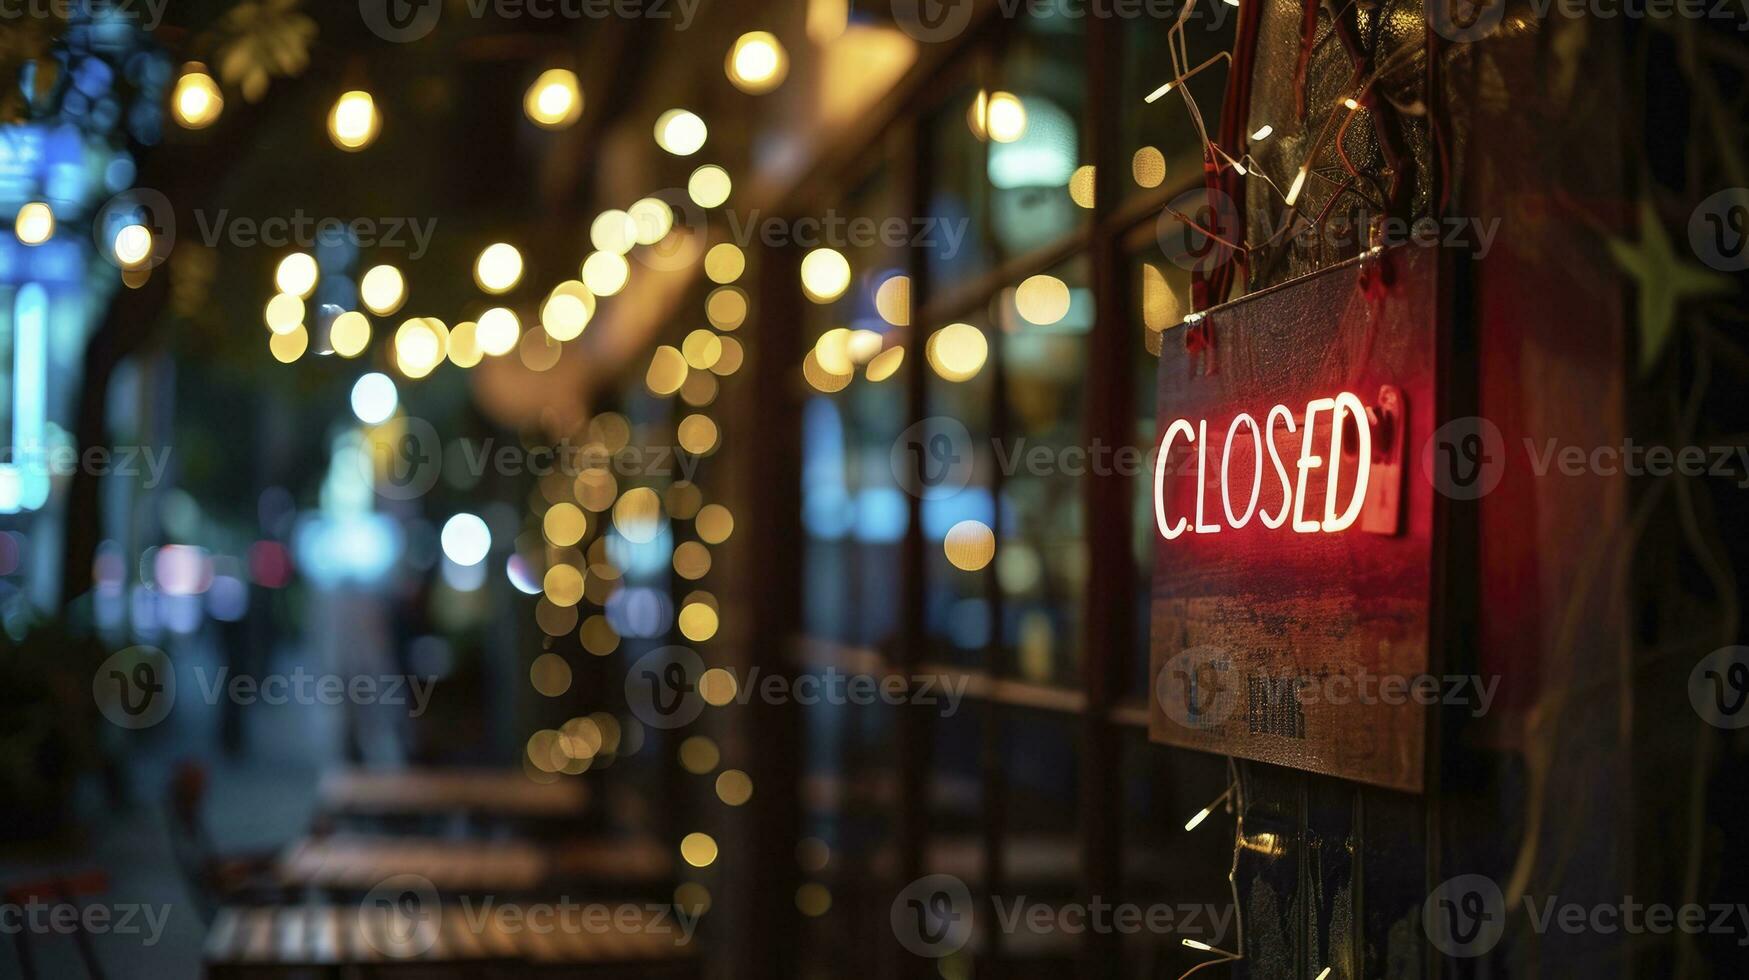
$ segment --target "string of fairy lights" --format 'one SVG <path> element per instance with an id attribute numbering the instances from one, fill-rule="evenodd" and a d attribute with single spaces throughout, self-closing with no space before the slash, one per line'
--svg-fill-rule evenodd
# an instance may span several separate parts
<path id="1" fill-rule="evenodd" d="M 631 443 L 656 434 L 611 411 L 556 435 L 585 447 L 581 470 L 549 474 L 529 496 L 530 525 L 508 567 L 514 585 L 536 596 L 535 621 L 545 640 L 530 667 L 530 683 L 542 697 L 559 698 L 571 689 L 572 666 L 554 647 L 573 634 L 587 654 L 605 658 L 620 649 L 615 600 L 630 594 L 621 544 L 649 544 L 664 530 L 689 538 L 675 543 L 669 559 L 675 576 L 693 585 L 668 620 L 639 623 L 635 634 L 647 638 L 676 629 L 687 643 L 705 649 L 721 629 L 723 610 L 704 582 L 713 565 L 713 551 L 733 534 L 734 515 L 690 480 L 674 481 L 662 493 L 650 486 L 622 484 L 610 461 Z M 435 315 L 408 316 L 394 329 L 387 353 L 395 369 L 410 382 L 425 378 L 446 362 L 463 369 L 517 352 L 526 368 L 540 372 L 556 365 L 562 346 L 582 336 L 603 301 L 624 291 L 634 272 L 628 258 L 638 247 L 660 249 L 665 260 L 701 246 L 675 225 L 675 206 L 659 194 L 596 215 L 588 227 L 591 248 L 576 276 L 552 287 L 538 306 L 538 329 L 525 329 L 515 309 L 501 304 L 451 326 Z M 702 252 L 703 271 L 713 285 L 704 302 L 707 326 L 689 332 L 678 346 L 657 346 L 643 378 L 650 396 L 678 400 L 687 410 L 671 430 L 677 449 L 699 459 L 715 453 L 724 435 L 707 409 L 744 362 L 744 347 L 734 334 L 751 315 L 749 295 L 736 284 L 748 265 L 742 249 L 725 241 Z M 374 321 L 399 315 L 409 301 L 408 277 L 390 262 L 370 266 L 358 279 L 359 310 L 311 306 L 323 271 L 314 255 L 295 251 L 279 261 L 264 314 L 270 353 L 280 363 L 298 362 L 307 352 L 356 359 L 372 348 Z M 548 781 L 604 767 L 642 747 L 646 735 L 638 719 L 596 710 L 532 734 L 525 744 L 524 769 L 532 780 Z M 752 96 L 771 92 L 787 77 L 788 55 L 772 33 L 753 30 L 736 39 L 725 59 L 725 74 L 735 87 Z M 578 79 L 568 68 L 548 68 L 527 89 L 522 108 L 531 122 L 545 129 L 563 129 L 579 120 L 585 103 Z M 722 766 L 722 752 L 707 735 L 692 735 L 679 742 L 678 763 L 693 776 L 712 776 L 715 796 L 726 807 L 742 806 L 752 797 L 753 783 L 745 771 Z M 354 89 L 338 96 L 326 120 L 331 143 L 347 153 L 367 150 L 382 132 L 383 116 L 370 92 Z M 223 112 L 223 94 L 203 65 L 188 64 L 172 95 L 174 117 L 190 130 L 211 126 Z M 487 298 L 503 296 L 523 284 L 523 253 L 511 242 L 494 242 L 477 253 L 473 281 Z M 706 146 L 710 130 L 696 112 L 677 107 L 659 114 L 652 131 L 657 147 L 677 157 L 691 157 Z M 726 167 L 706 162 L 692 171 L 685 186 L 686 199 L 707 213 L 727 203 L 734 185 Z M 719 845 L 709 833 L 697 829 L 684 835 L 678 850 L 688 866 L 701 871 L 716 863 Z M 731 704 L 737 686 L 732 674 L 721 667 L 706 670 L 698 694 L 712 707 Z M 697 880 L 679 886 L 675 901 L 701 911 L 710 907 L 709 889 Z M 831 902 L 820 885 L 809 885 L 797 897 L 802 910 L 820 915 Z M 397 420 L 391 393 L 381 409 L 359 417 L 368 427 L 393 427 Z M 545 569 L 536 578 L 524 556 L 539 554 Z M 392 380 L 374 373 L 364 378 L 392 392 Z M 824 866 L 799 853 L 804 868 Z"/>
<path id="2" fill-rule="evenodd" d="M 529 502 L 545 567 L 537 584 L 525 567 L 519 588 L 539 595 L 534 618 L 547 639 L 529 674 L 538 693 L 555 698 L 570 690 L 570 666 L 553 648 L 555 639 L 573 634 L 592 656 L 613 655 L 621 641 L 608 610 L 625 579 L 611 541 L 651 541 L 660 525 L 690 527 L 691 539 L 675 542 L 670 562 L 676 575 L 697 587 L 682 599 L 671 623 L 689 643 L 704 647 L 717 636 L 725 613 L 703 584 L 713 566 L 712 550 L 733 533 L 733 515 L 692 482 L 622 487 L 606 462 L 557 481 L 542 480 Z M 637 248 L 678 248 L 673 204 L 653 195 L 597 215 L 589 225 L 590 247 L 575 276 L 553 286 L 538 305 L 538 329 L 527 329 L 510 305 L 495 305 L 452 326 L 434 315 L 407 316 L 392 332 L 386 353 L 409 382 L 427 378 L 445 361 L 463 370 L 516 352 L 529 370 L 548 370 L 591 323 L 601 302 L 622 292 L 633 277 L 629 257 Z M 1176 90 L 1200 142 L 1210 188 L 1222 173 L 1259 175 L 1291 215 L 1311 178 L 1326 179 L 1335 192 L 1324 213 L 1347 191 L 1372 200 L 1341 143 L 1351 121 L 1382 108 L 1378 84 L 1434 55 L 1432 46 L 1407 45 L 1359 70 L 1323 116 L 1285 192 L 1257 168 L 1249 149 L 1276 131 L 1267 122 L 1239 135 L 1248 145 L 1229 149 L 1215 143 L 1187 81 L 1218 63 L 1234 66 L 1235 51 L 1190 64 L 1186 26 L 1198 13 L 1190 0 L 1167 32 L 1172 75 L 1143 99 L 1150 105 Z M 751 316 L 749 294 L 737 285 L 748 264 L 742 249 L 725 241 L 696 256 L 712 285 L 703 304 L 708 325 L 652 352 L 643 382 L 650 395 L 687 406 L 672 434 L 680 449 L 699 458 L 716 452 L 725 435 L 707 410 L 746 354 L 735 333 Z M 271 356 L 288 365 L 312 352 L 351 360 L 367 354 L 381 322 L 399 314 L 410 300 L 407 276 L 391 262 L 372 265 L 357 278 L 358 310 L 310 303 L 325 272 L 314 255 L 299 251 L 284 256 L 273 271 L 274 292 L 263 310 Z M 878 385 L 899 373 L 912 320 L 911 282 L 893 273 L 874 287 L 874 309 L 890 330 L 833 326 L 821 333 L 803 358 L 801 373 L 812 389 L 831 395 L 858 378 Z M 533 779 L 556 779 L 606 765 L 644 742 L 639 722 L 600 710 L 535 733 L 526 744 L 525 767 Z M 739 36 L 725 53 L 724 74 L 739 91 L 756 96 L 776 90 L 788 74 L 788 54 L 773 33 L 752 30 Z M 922 345 L 928 366 L 944 382 L 962 383 L 979 376 L 990 354 L 985 331 L 969 323 L 951 323 L 933 330 Z M 565 67 L 544 69 L 524 93 L 523 112 L 535 126 L 561 130 L 580 120 L 586 101 L 576 74 Z M 356 154 L 376 143 L 384 117 L 371 92 L 353 88 L 338 95 L 326 117 L 328 136 L 337 149 Z M 225 112 L 224 92 L 203 63 L 188 62 L 170 95 L 172 117 L 190 131 L 212 127 Z M 1013 92 L 980 90 L 966 112 L 975 137 L 993 143 L 1015 142 L 1028 131 L 1027 103 Z M 721 752 L 707 736 L 682 740 L 678 763 L 691 774 L 714 777 L 715 794 L 725 806 L 742 806 L 754 792 L 746 772 L 721 766 Z M 806 299 L 826 307 L 844 295 L 854 278 L 850 261 L 836 249 L 821 246 L 803 256 L 799 278 Z M 1022 321 L 1047 327 L 1070 312 L 1071 289 L 1054 275 L 1034 275 L 1006 297 Z M 523 284 L 524 256 L 512 242 L 492 242 L 478 253 L 471 273 L 486 297 L 503 297 Z M 710 138 L 705 121 L 690 110 L 674 107 L 656 118 L 652 136 L 661 150 L 683 159 L 699 152 Z M 973 520 L 951 528 L 943 544 L 950 562 L 968 573 L 984 568 L 996 553 L 992 529 Z M 107 246 L 125 276 L 143 276 L 158 244 L 143 224 L 118 227 Z M 729 201 L 734 183 L 724 166 L 705 162 L 687 178 L 686 198 L 708 213 Z M 625 416 L 604 412 L 568 434 L 611 455 L 639 435 Z M 25 245 L 43 243 L 56 233 L 56 215 L 47 202 L 32 201 L 16 212 L 14 232 Z M 1175 216 L 1244 260 L 1287 232 L 1287 221 L 1262 243 L 1235 241 L 1173 210 Z M 719 846 L 705 831 L 693 831 L 681 841 L 681 857 L 701 871 L 716 862 Z M 712 667 L 700 681 L 699 692 L 711 706 L 732 703 L 736 681 L 728 671 Z M 1131 164 L 1138 184 L 1157 187 L 1165 173 L 1160 151 L 1143 146 Z M 1094 167 L 1076 167 L 1066 189 L 1077 206 L 1093 208 Z M 796 898 L 804 913 L 821 915 L 831 902 L 824 886 L 809 882 Z M 1316 165 L 1333 131 L 1346 182 L 1319 173 Z M 1189 832 L 1221 802 L 1236 810 L 1237 774 L 1231 772 L 1229 790 L 1185 826 Z M 705 885 L 688 881 L 675 896 L 693 906 L 709 906 Z M 1191 970 L 1242 958 L 1242 939 L 1236 951 L 1202 948 L 1218 957 Z M 1302 91 L 1312 38 L 1304 36 L 1295 91 Z M 364 422 L 369 427 L 395 424 L 391 381 L 389 409 Z M 1353 5 L 1351 0 L 1331 14 L 1339 22 Z M 1151 336 L 1168 324 L 1149 316 Z M 1410 115 L 1426 106 L 1389 106 Z M 1244 838 L 1235 827 L 1235 858 Z"/>

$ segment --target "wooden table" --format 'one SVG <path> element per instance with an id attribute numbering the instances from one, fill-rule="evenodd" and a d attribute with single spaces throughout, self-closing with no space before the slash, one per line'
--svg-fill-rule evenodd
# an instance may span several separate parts
<path id="1" fill-rule="evenodd" d="M 605 904 L 598 918 L 572 917 L 570 926 L 543 930 L 506 924 L 504 917 L 467 909 L 459 902 L 447 901 L 398 934 L 389 909 L 378 906 L 301 905 L 219 909 L 203 949 L 207 976 L 213 980 L 253 980 L 257 978 L 320 975 L 385 975 L 431 977 L 517 977 L 547 975 L 573 977 L 681 977 L 697 975 L 696 949 L 671 913 L 660 913 L 648 906 Z"/>
<path id="2" fill-rule="evenodd" d="M 400 874 L 419 874 L 441 891 L 531 891 L 544 885 L 561 886 L 571 882 L 640 883 L 663 880 L 673 872 L 673 856 L 655 838 L 589 839 L 559 844 L 543 844 L 519 840 L 485 840 L 340 834 L 306 839 L 290 845 L 280 857 L 275 873 L 284 885 L 342 891 L 367 891 L 386 878 Z"/>
<path id="3" fill-rule="evenodd" d="M 381 770 L 350 769 L 326 773 L 319 788 L 319 806 L 326 812 L 345 815 L 422 816 L 452 812 L 505 817 L 548 818 L 578 815 L 583 811 L 588 799 L 587 789 L 580 780 L 565 778 L 549 783 L 535 783 L 520 771 L 488 769 L 415 769 Z"/>

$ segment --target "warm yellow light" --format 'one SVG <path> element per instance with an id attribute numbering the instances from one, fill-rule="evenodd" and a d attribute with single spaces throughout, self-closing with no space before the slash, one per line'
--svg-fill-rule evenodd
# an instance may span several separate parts
<path id="1" fill-rule="evenodd" d="M 574 566 L 560 563 L 550 568 L 543 579 L 543 591 L 548 600 L 561 607 L 575 606 L 582 599 L 584 586 L 583 574 Z"/>
<path id="2" fill-rule="evenodd" d="M 816 341 L 813 353 L 820 367 L 830 375 L 846 375 L 854 373 L 854 366 L 850 353 L 851 332 L 847 328 L 840 327 L 827 330 Z"/>
<path id="3" fill-rule="evenodd" d="M 958 523 L 949 529 L 944 540 L 944 552 L 949 562 L 963 571 L 978 571 L 987 566 L 995 555 L 995 541 L 993 532 L 988 526 L 977 520 L 966 520 Z"/>
<path id="4" fill-rule="evenodd" d="M 614 505 L 612 515 L 615 530 L 626 540 L 635 544 L 652 542 L 661 529 L 663 522 L 661 497 L 652 489 L 647 487 L 635 487 L 626 491 Z"/>
<path id="5" fill-rule="evenodd" d="M 630 269 L 625 257 L 609 252 L 594 252 L 586 258 L 581 270 L 582 281 L 592 293 L 598 296 L 612 296 L 621 291 L 629 279 Z"/>
<path id="6" fill-rule="evenodd" d="M 883 320 L 894 326 L 908 326 L 910 322 L 910 281 L 908 276 L 894 275 L 881 282 L 877 288 L 874 299 L 876 310 Z"/>
<path id="7" fill-rule="evenodd" d="M 707 670 L 699 677 L 698 688 L 700 696 L 709 704 L 716 707 L 726 706 L 736 697 L 739 687 L 734 675 L 724 668 L 716 667 Z M 702 608 L 715 610 L 711 605 L 700 603 L 692 603 Z M 693 595 L 707 595 L 700 592 Z"/>
<path id="8" fill-rule="evenodd" d="M 706 253 L 704 266 L 707 277 L 718 284 L 727 284 L 736 281 L 742 274 L 745 268 L 745 256 L 741 249 L 733 243 L 725 242 L 714 246 Z"/>
<path id="9" fill-rule="evenodd" d="M 677 574 L 688 580 L 697 580 L 707 575 L 713 562 L 708 548 L 700 542 L 688 541 L 677 546 L 672 557 L 672 564 Z"/>
<path id="10" fill-rule="evenodd" d="M 370 312 L 379 316 L 391 315 L 400 309 L 406 298 L 406 284 L 401 272 L 392 265 L 383 264 L 368 269 L 360 281 L 360 294 L 362 303 Z"/>
<path id="11" fill-rule="evenodd" d="M 447 329 L 437 319 L 428 317 L 415 317 L 404 322 L 397 331 L 395 341 L 397 365 L 403 374 L 410 378 L 421 378 L 429 374 L 446 357 Z"/>
<path id="12" fill-rule="evenodd" d="M 734 525 L 732 514 L 724 505 L 712 503 L 701 508 L 695 518 L 695 528 L 700 539 L 708 544 L 715 545 L 721 544 L 731 536 Z"/>
<path id="13" fill-rule="evenodd" d="M 357 311 L 347 311 L 338 316 L 330 327 L 330 343 L 336 353 L 344 358 L 356 357 L 368 346 L 371 335 L 370 323 L 367 317 Z"/>
<path id="14" fill-rule="evenodd" d="M 543 331 L 523 331 L 517 350 L 519 359 L 525 368 L 535 372 L 543 372 L 551 369 L 558 364 L 563 355 L 564 347 L 560 342 L 554 340 Z"/>
<path id="15" fill-rule="evenodd" d="M 732 182 L 726 170 L 716 165 L 706 165 L 700 167 L 693 172 L 688 181 L 688 195 L 699 207 L 712 208 L 719 206 L 727 200 L 731 192 Z"/>
<path id="16" fill-rule="evenodd" d="M 570 70 L 554 68 L 543 72 L 530 87 L 525 95 L 524 108 L 531 121 L 544 128 L 557 129 L 571 125 L 580 117 L 584 100 L 576 74 Z"/>
<path id="17" fill-rule="evenodd" d="M 752 780 L 742 770 L 730 769 L 718 774 L 715 786 L 718 797 L 725 804 L 731 806 L 741 806 L 751 798 L 753 791 Z"/>
<path id="18" fill-rule="evenodd" d="M 666 202 L 656 198 L 644 198 L 632 204 L 626 211 L 631 218 L 636 231 L 635 239 L 638 244 L 651 245 L 658 243 L 669 233 L 673 224 L 673 208 Z"/>
<path id="19" fill-rule="evenodd" d="M 822 366 L 814 350 L 810 350 L 803 360 L 803 376 L 809 385 L 819 391 L 830 394 L 840 391 L 847 387 L 854 377 L 852 372 L 835 373 Z"/>
<path id="20" fill-rule="evenodd" d="M 1009 143 L 1018 140 L 1025 134 L 1028 124 L 1027 114 L 1022 100 L 1014 94 L 998 90 L 990 95 L 984 108 L 984 119 L 985 129 L 990 139 L 996 142 Z"/>
<path id="21" fill-rule="evenodd" d="M 335 103 L 328 117 L 328 126 L 331 139 L 339 148 L 349 151 L 360 151 L 374 141 L 380 129 L 380 117 L 371 95 L 367 92 L 355 90 L 344 93 Z"/>
<path id="22" fill-rule="evenodd" d="M 869 381 L 878 383 L 892 377 L 903 363 L 904 351 L 903 347 L 892 347 L 882 352 L 869 361 L 865 370 L 865 374 Z"/>
<path id="23" fill-rule="evenodd" d="M 806 31 L 810 41 L 823 46 L 843 35 L 848 25 L 850 0 L 808 0 L 806 11 Z"/>
<path id="24" fill-rule="evenodd" d="M 1135 151 L 1132 157 L 1132 177 L 1138 186 L 1144 188 L 1157 188 L 1164 182 L 1166 175 L 1166 164 L 1162 151 L 1152 146 L 1144 146 Z"/>
<path id="25" fill-rule="evenodd" d="M 715 769 L 720 762 L 721 754 L 715 742 L 705 736 L 693 736 L 684 740 L 679 747 L 677 754 L 682 768 L 694 775 L 704 775 Z"/>
<path id="26" fill-rule="evenodd" d="M 588 525 L 587 517 L 577 505 L 569 502 L 560 502 L 549 508 L 543 517 L 543 532 L 548 542 L 558 547 L 569 547 L 577 544 L 586 532 Z"/>
<path id="27" fill-rule="evenodd" d="M 449 331 L 447 356 L 451 363 L 465 369 L 478 365 L 484 356 L 477 338 L 477 322 L 465 321 L 458 324 Z"/>
<path id="28" fill-rule="evenodd" d="M 689 367 L 699 371 L 709 371 L 721 357 L 723 347 L 722 339 L 707 329 L 697 329 L 688 334 L 681 345 L 681 351 Z"/>
<path id="29" fill-rule="evenodd" d="M 1302 190 L 1308 174 L 1309 167 L 1303 165 L 1298 171 L 1284 199 L 1285 205 L 1290 208 L 1295 206 L 1298 196 Z"/>
<path id="30" fill-rule="evenodd" d="M 689 373 L 679 392 L 679 396 L 685 404 L 695 407 L 707 407 L 715 401 L 719 392 L 720 385 L 714 374 L 715 366 L 709 371 L 693 371 Z"/>
<path id="31" fill-rule="evenodd" d="M 814 303 L 826 303 L 835 300 L 848 288 L 851 278 L 851 268 L 849 262 L 841 253 L 831 248 L 817 248 L 807 254 L 802 260 L 800 270 L 804 292 Z"/>
<path id="32" fill-rule="evenodd" d="M 714 290 L 706 297 L 706 319 L 719 330 L 732 331 L 738 328 L 744 323 L 747 313 L 747 296 L 739 287 L 723 286 Z"/>
<path id="33" fill-rule="evenodd" d="M 859 365 L 866 364 L 881 352 L 884 342 L 883 335 L 873 330 L 862 328 L 851 331 L 845 346 L 847 355 L 852 363 Z"/>
<path id="34" fill-rule="evenodd" d="M 741 90 L 750 94 L 763 94 L 777 87 L 785 79 L 788 64 L 787 53 L 774 35 L 764 31 L 755 31 L 744 34 L 734 43 L 727 57 L 726 72 L 731 83 Z"/>
<path id="35" fill-rule="evenodd" d="M 1068 186 L 1068 192 L 1073 202 L 1078 206 L 1085 209 L 1092 209 L 1095 205 L 1095 189 L 1096 167 L 1090 164 L 1080 166 L 1072 173 Z"/>
<path id="36" fill-rule="evenodd" d="M 314 291 L 318 277 L 318 270 L 316 260 L 307 253 L 295 252 L 284 257 L 276 268 L 275 280 L 280 292 L 292 294 L 305 299 Z"/>
<path id="37" fill-rule="evenodd" d="M 619 637 L 605 616 L 597 615 L 586 619 L 578 633 L 584 648 L 594 656 L 606 656 L 615 651 L 619 644 Z"/>
<path id="38" fill-rule="evenodd" d="M 582 333 L 592 318 L 596 307 L 595 297 L 583 283 L 575 280 L 569 280 L 554 289 L 543 305 L 540 314 L 542 327 L 553 339 L 562 342 L 574 339 Z"/>
<path id="39" fill-rule="evenodd" d="M 588 469 L 579 474 L 573 483 L 573 492 L 580 505 L 589 511 L 602 512 L 613 506 L 618 494 L 617 482 L 610 472 L 600 469 Z M 608 450 L 613 451 L 610 445 Z"/>
<path id="40" fill-rule="evenodd" d="M 692 603 L 683 608 L 677 618 L 678 627 L 686 638 L 694 642 L 704 642 L 714 638 L 719 626 L 718 612 L 703 603 Z"/>
<path id="41" fill-rule="evenodd" d="M 290 331 L 283 333 L 276 333 L 269 337 L 270 350 L 275 359 L 282 363 L 292 363 L 299 359 L 308 349 L 308 333 L 300 323 Z"/>
<path id="42" fill-rule="evenodd" d="M 209 126 L 219 118 L 223 107 L 223 97 L 217 84 L 200 63 L 192 62 L 187 65 L 178 80 L 172 94 L 173 115 L 182 127 L 193 130 L 201 129 Z"/>
<path id="43" fill-rule="evenodd" d="M 651 392 L 659 396 L 671 396 L 681 388 L 688 372 L 688 366 L 682 353 L 674 347 L 664 345 L 657 348 L 652 356 L 652 360 L 646 375 L 646 385 Z"/>
<path id="44" fill-rule="evenodd" d="M 718 428 L 714 421 L 706 415 L 694 414 L 683 419 L 677 428 L 677 441 L 682 449 L 694 455 L 706 455 L 716 448 L 719 436 Z"/>
<path id="45" fill-rule="evenodd" d="M 512 245 L 505 243 L 495 243 L 483 250 L 477 258 L 474 269 L 474 277 L 480 288 L 487 293 L 500 294 L 508 291 L 516 286 L 523 274 L 523 260 L 519 251 Z"/>
<path id="46" fill-rule="evenodd" d="M 153 236 L 149 229 L 139 224 L 130 224 L 118 230 L 112 244 L 112 250 L 115 258 L 125 268 L 134 269 L 144 264 L 151 255 L 153 247 Z"/>
<path id="47" fill-rule="evenodd" d="M 702 119 L 690 111 L 676 108 L 665 111 L 657 119 L 654 132 L 657 144 L 665 151 L 678 156 L 689 156 L 701 149 L 708 137 L 708 128 Z"/>
<path id="48" fill-rule="evenodd" d="M 1042 326 L 1048 326 L 1060 322 L 1069 312 L 1071 301 L 1071 292 L 1063 281 L 1053 276 L 1040 274 L 1030 277 L 1022 282 L 1015 292 L 1016 308 L 1022 318 L 1031 323 Z"/>
<path id="49" fill-rule="evenodd" d="M 21 243 L 32 246 L 41 244 L 51 238 L 55 230 L 56 222 L 52 208 L 45 202 L 29 202 L 20 208 L 15 219 L 15 234 Z"/>
<path id="50" fill-rule="evenodd" d="M 272 297 L 265 307 L 264 318 L 267 326 L 274 334 L 288 334 L 303 324 L 305 313 L 305 306 L 301 298 L 289 293 L 279 293 Z"/>
<path id="51" fill-rule="evenodd" d="M 721 337 L 721 354 L 710 369 L 714 375 L 726 377 L 735 373 L 743 363 L 744 353 L 739 341 L 731 337 Z"/>
<path id="52" fill-rule="evenodd" d="M 569 665 L 562 656 L 554 653 L 543 653 L 532 662 L 530 670 L 530 682 L 536 691 L 546 697 L 560 697 L 571 688 L 573 673 Z"/>
<path id="53" fill-rule="evenodd" d="M 513 311 L 502 307 L 487 309 L 479 318 L 475 328 L 475 341 L 483 355 L 495 357 L 503 356 L 515 348 L 521 334 L 519 319 Z"/>
<path id="54" fill-rule="evenodd" d="M 975 377 L 984 365 L 988 354 L 988 343 L 982 331 L 967 323 L 952 323 L 933 333 L 926 344 L 925 358 L 940 377 L 951 382 L 963 382 Z"/>
<path id="55" fill-rule="evenodd" d="M 594 249 L 624 256 L 633 246 L 638 243 L 639 229 L 635 221 L 628 212 L 611 208 L 597 216 L 591 224 L 590 239 Z"/>

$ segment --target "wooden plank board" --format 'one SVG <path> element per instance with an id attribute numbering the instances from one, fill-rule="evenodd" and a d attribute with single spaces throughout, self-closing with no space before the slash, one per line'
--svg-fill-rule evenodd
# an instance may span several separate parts
<path id="1" fill-rule="evenodd" d="M 1423 787 L 1424 706 L 1413 697 L 1381 694 L 1380 683 L 1412 683 L 1427 673 L 1433 577 L 1434 488 L 1422 474 L 1419 456 L 1435 430 L 1439 321 L 1437 250 L 1406 246 L 1371 261 L 1374 290 L 1366 288 L 1360 263 L 1350 263 L 1209 311 L 1199 324 L 1167 332 L 1159 364 L 1159 437 L 1177 429 L 1156 480 L 1155 563 L 1150 615 L 1151 670 L 1150 736 L 1157 742 L 1245 757 L 1411 791 Z M 1387 387 L 1401 399 L 1389 423 L 1367 422 L 1368 466 L 1359 465 L 1360 422 L 1345 420 L 1339 441 L 1330 400 L 1352 394 L 1352 405 L 1375 409 L 1392 403 Z M 1364 526 L 1377 495 L 1395 493 L 1396 533 L 1373 533 Z M 1401 444 L 1403 463 L 1390 471 L 1389 446 Z"/>
<path id="2" fill-rule="evenodd" d="M 404 814 L 418 815 L 456 811 L 515 817 L 559 817 L 578 814 L 588 801 L 585 784 L 572 778 L 536 784 L 519 770 L 412 769 L 392 770 L 349 769 L 325 773 L 318 790 L 322 807 L 331 812 L 381 815 Z"/>

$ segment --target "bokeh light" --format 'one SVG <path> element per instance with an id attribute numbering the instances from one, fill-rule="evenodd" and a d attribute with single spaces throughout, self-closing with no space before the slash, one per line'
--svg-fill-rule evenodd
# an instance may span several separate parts
<path id="1" fill-rule="evenodd" d="M 941 378 L 952 382 L 963 382 L 975 377 L 985 364 L 988 353 L 988 342 L 981 330 L 967 323 L 953 323 L 942 328 L 931 335 L 926 345 L 925 356 L 930 365 Z"/>
<path id="2" fill-rule="evenodd" d="M 358 311 L 346 311 L 336 318 L 330 328 L 330 343 L 336 353 L 345 358 L 353 358 L 363 352 L 369 344 L 371 337 L 370 320 Z"/>
<path id="3" fill-rule="evenodd" d="M 771 91 L 781 84 L 787 74 L 788 58 L 784 48 L 775 36 L 765 31 L 753 31 L 741 35 L 732 46 L 726 58 L 725 71 L 732 84 L 742 91 L 751 94 L 761 94 Z"/>
<path id="4" fill-rule="evenodd" d="M 525 113 L 531 121 L 544 128 L 557 129 L 572 125 L 580 116 L 585 102 L 576 74 L 568 69 L 555 68 L 544 71 L 529 88 L 524 99 Z"/>
<path id="5" fill-rule="evenodd" d="M 699 167 L 689 177 L 687 188 L 689 197 L 698 205 L 705 208 L 715 208 L 726 202 L 732 191 L 732 182 L 728 173 L 723 167 L 712 164 Z"/>
<path id="6" fill-rule="evenodd" d="M 494 357 L 504 356 L 514 349 L 521 334 L 520 324 L 515 313 L 507 308 L 495 307 L 483 312 L 478 319 L 475 330 L 475 340 L 484 355 Z"/>
<path id="7" fill-rule="evenodd" d="M 398 311 L 405 301 L 407 293 L 405 280 L 401 272 L 393 265 L 381 264 L 367 270 L 360 282 L 360 299 L 368 311 L 379 316 L 388 316 Z"/>
<path id="8" fill-rule="evenodd" d="M 368 147 L 377 136 L 380 130 L 381 120 L 372 96 L 365 91 L 353 90 L 345 93 L 337 99 L 328 117 L 329 135 L 336 146 L 344 150 L 355 152 Z"/>
<path id="9" fill-rule="evenodd" d="M 185 66 L 173 90 L 171 100 L 173 115 L 179 125 L 190 130 L 207 128 L 220 117 L 224 102 L 222 94 L 216 82 L 200 62 L 190 62 Z"/>
<path id="10" fill-rule="evenodd" d="M 654 129 L 656 143 L 668 153 L 679 156 L 689 156 L 701 149 L 708 137 L 708 128 L 700 117 L 690 111 L 676 108 L 665 111 L 658 118 Z"/>
<path id="11" fill-rule="evenodd" d="M 33 201 L 21 206 L 15 218 L 15 233 L 19 241 L 26 245 L 39 245 L 49 240 L 53 235 L 56 224 L 54 212 L 48 203 Z"/>
<path id="12" fill-rule="evenodd" d="M 492 540 L 489 528 L 481 518 L 471 513 L 462 512 L 454 515 L 444 524 L 440 536 L 440 541 L 443 552 L 453 563 L 466 567 L 480 564 L 490 551 Z"/>
<path id="13" fill-rule="evenodd" d="M 804 292 L 814 303 L 826 303 L 837 299 L 848 288 L 851 278 L 851 268 L 847 259 L 835 249 L 822 247 L 812 250 L 802 259 L 800 273 Z"/>
<path id="14" fill-rule="evenodd" d="M 393 380 L 383 373 L 373 372 L 362 376 L 356 381 L 351 392 L 350 402 L 353 413 L 360 421 L 368 425 L 378 425 L 390 418 L 398 406 L 398 393 Z"/>
<path id="15" fill-rule="evenodd" d="M 522 277 L 524 265 L 521 253 L 513 246 L 507 243 L 500 242 L 490 245 L 481 252 L 475 263 L 474 274 L 476 282 L 483 291 L 493 294 L 501 294 L 515 287 Z"/>

